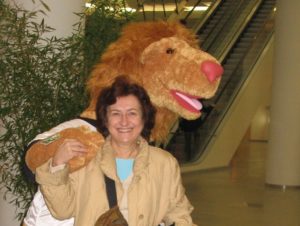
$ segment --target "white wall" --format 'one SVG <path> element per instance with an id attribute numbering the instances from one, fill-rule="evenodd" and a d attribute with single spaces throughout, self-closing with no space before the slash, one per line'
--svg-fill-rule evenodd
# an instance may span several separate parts
<path id="1" fill-rule="evenodd" d="M 20 224 L 20 222 L 15 219 L 15 206 L 14 206 L 10 204 L 6 201 L 3 200 L 3 192 L 0 192 L 0 197 L 1 195 L 0 202 L 0 225 L 3 226 L 19 226 Z"/>
<path id="2" fill-rule="evenodd" d="M 40 0 L 35 0 L 35 4 L 30 0 L 10 0 L 11 3 L 16 3 L 24 8 L 28 10 L 37 10 L 42 9 L 47 13 L 47 17 L 41 14 L 41 17 L 36 19 L 40 22 L 43 17 L 45 20 L 45 24 L 56 29 L 50 36 L 54 35 L 58 37 L 65 37 L 73 33 L 73 29 L 72 25 L 79 21 L 79 17 L 73 13 L 78 13 L 83 11 L 85 0 L 42 0 L 50 7 L 51 11 L 48 13 L 39 1 Z"/>
<path id="3" fill-rule="evenodd" d="M 270 105 L 268 102 L 268 105 L 263 105 L 259 107 L 251 123 L 250 128 L 250 140 L 255 141 L 268 141 L 269 137 L 270 116 Z"/>
<path id="4" fill-rule="evenodd" d="M 21 224 L 15 219 L 15 207 L 4 200 L 4 191 L 2 190 L 0 190 L 0 225 L 3 226 L 18 226 Z M 0 121 L 0 137 L 5 131 L 3 127 L 1 119 Z"/>

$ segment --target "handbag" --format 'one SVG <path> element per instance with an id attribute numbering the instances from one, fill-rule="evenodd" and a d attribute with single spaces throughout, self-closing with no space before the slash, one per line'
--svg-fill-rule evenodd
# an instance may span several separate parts
<path id="1" fill-rule="evenodd" d="M 117 204 L 116 189 L 114 180 L 113 180 L 105 175 L 104 176 L 106 188 L 106 191 L 108 199 L 110 209 L 103 214 L 99 217 L 95 224 L 95 226 L 128 226 L 128 224 L 126 220 L 120 211 L 120 210 Z"/>

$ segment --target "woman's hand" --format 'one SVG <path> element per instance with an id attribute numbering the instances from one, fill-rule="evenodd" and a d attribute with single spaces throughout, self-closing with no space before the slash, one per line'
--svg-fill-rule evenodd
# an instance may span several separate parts
<path id="1" fill-rule="evenodd" d="M 75 139 L 65 139 L 61 145 L 58 148 L 53 158 L 52 162 L 52 166 L 57 166 L 62 164 L 66 164 L 69 160 L 75 157 L 84 156 L 87 152 L 87 150 L 85 146 L 77 140 Z"/>

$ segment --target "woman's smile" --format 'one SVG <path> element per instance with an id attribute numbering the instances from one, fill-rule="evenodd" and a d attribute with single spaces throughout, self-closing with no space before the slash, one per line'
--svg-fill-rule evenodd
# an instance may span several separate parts
<path id="1" fill-rule="evenodd" d="M 118 128 L 119 133 L 120 132 L 125 132 L 123 133 L 129 132 L 134 128 Z"/>

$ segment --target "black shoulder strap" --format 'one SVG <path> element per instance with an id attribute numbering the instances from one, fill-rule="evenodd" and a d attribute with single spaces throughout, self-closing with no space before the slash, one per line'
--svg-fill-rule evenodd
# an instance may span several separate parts
<path id="1" fill-rule="evenodd" d="M 79 117 L 77 118 L 85 121 L 92 125 L 92 126 L 97 127 L 97 121 L 93 119 L 83 117 Z"/>
<path id="2" fill-rule="evenodd" d="M 25 161 L 25 156 L 27 152 L 33 144 L 37 143 L 39 141 L 37 140 L 36 140 L 32 142 L 24 148 L 23 157 L 22 155 L 22 160 L 21 171 L 23 175 L 24 175 L 26 180 L 31 184 L 37 185 L 35 184 L 37 184 L 35 178 L 35 174 L 30 170 Z"/>
<path id="3" fill-rule="evenodd" d="M 116 189 L 115 185 L 115 181 L 105 175 L 104 175 L 106 187 L 106 191 L 109 203 L 109 207 L 111 208 L 117 205 Z"/>

